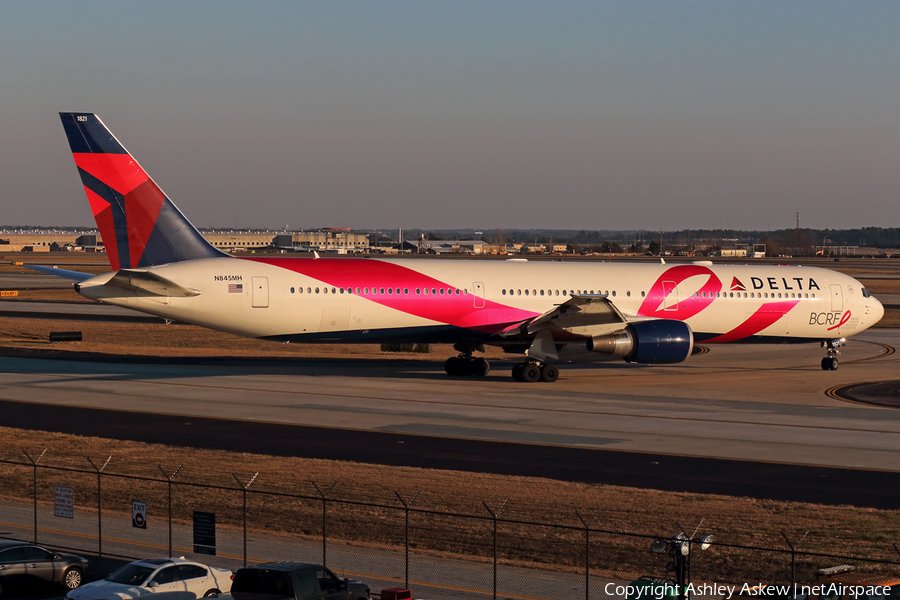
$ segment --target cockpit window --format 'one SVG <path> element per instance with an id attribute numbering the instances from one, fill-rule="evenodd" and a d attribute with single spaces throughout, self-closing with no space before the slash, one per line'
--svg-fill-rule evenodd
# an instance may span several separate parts
<path id="1" fill-rule="evenodd" d="M 868 292 L 866 288 L 862 288 L 862 293 L 863 297 L 867 298 L 871 297 L 870 293 Z"/>

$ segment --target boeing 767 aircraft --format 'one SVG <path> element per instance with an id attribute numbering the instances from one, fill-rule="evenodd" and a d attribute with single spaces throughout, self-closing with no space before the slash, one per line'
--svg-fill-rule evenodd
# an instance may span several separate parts
<path id="1" fill-rule="evenodd" d="M 830 270 L 798 266 L 751 266 L 715 265 L 708 261 L 676 265 L 637 263 L 551 262 L 422 259 L 233 257 L 211 247 L 94 113 L 61 113 L 62 122 L 113 271 L 99 276 L 45 267 L 32 267 L 77 281 L 74 288 L 84 297 L 174 320 L 250 337 L 283 342 L 450 343 L 460 353 L 444 363 L 447 374 L 485 376 L 491 368 L 484 358 L 472 356 L 487 344 L 525 356 L 511 371 L 516 382 L 556 381 L 560 362 L 614 359 L 646 364 L 679 363 L 691 355 L 695 344 L 772 342 L 821 343 L 826 350 L 821 369 L 836 370 L 843 339 L 875 325 L 883 315 L 883 307 L 856 279 Z"/>

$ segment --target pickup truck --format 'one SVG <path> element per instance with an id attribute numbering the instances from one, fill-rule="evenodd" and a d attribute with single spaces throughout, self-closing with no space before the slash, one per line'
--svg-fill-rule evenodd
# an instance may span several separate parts
<path id="1" fill-rule="evenodd" d="M 230 594 L 220 595 L 219 599 L 248 600 L 371 600 L 370 587 L 359 581 L 338 578 L 327 568 L 317 564 L 293 562 L 271 562 L 240 569 L 235 573 Z"/>

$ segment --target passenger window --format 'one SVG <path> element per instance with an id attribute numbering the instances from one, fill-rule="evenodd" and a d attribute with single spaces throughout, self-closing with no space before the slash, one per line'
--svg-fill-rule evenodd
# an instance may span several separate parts
<path id="1" fill-rule="evenodd" d="M 307 293 L 312 293 L 312 290 L 309 286 L 307 289 Z"/>
<path id="2" fill-rule="evenodd" d="M 160 585 L 172 583 L 175 581 L 175 566 L 170 566 L 172 567 L 167 567 L 159 571 L 151 580 L 151 582 L 155 582 Z"/>
<path id="3" fill-rule="evenodd" d="M 416 288 L 416 294 L 419 295 L 421 294 L 421 288 Z"/>
<path id="4" fill-rule="evenodd" d="M 317 572 L 317 576 L 319 580 L 320 588 L 323 592 L 334 592 L 340 590 L 340 580 L 332 573 L 326 569 Z"/>
<path id="5" fill-rule="evenodd" d="M 318 294 L 320 293 L 320 289 L 318 288 L 319 287 L 315 288 L 315 293 Z"/>
<path id="6" fill-rule="evenodd" d="M 614 297 L 616 297 L 616 292 L 617 291 L 613 290 L 612 295 Z"/>
<path id="7" fill-rule="evenodd" d="M 23 547 L 24 560 L 29 562 L 33 561 L 37 562 L 42 561 L 51 561 L 53 555 L 49 552 L 41 548 L 35 547 Z"/>
<path id="8" fill-rule="evenodd" d="M 13 548 L 2 552 L 0 552 L 0 563 L 6 564 L 25 561 L 24 548 Z"/>
<path id="9" fill-rule="evenodd" d="M 290 288 L 290 293 L 293 294 L 295 293 L 295 288 L 293 287 Z"/>
<path id="10" fill-rule="evenodd" d="M 340 293 L 343 294 L 344 294 L 345 290 L 342 286 L 340 289 Z"/>
<path id="11" fill-rule="evenodd" d="M 192 579 L 202 578 L 207 576 L 207 570 L 201 566 L 195 565 L 180 565 L 176 567 L 175 581 L 180 581 Z"/>
<path id="12" fill-rule="evenodd" d="M 631 296 L 631 292 L 629 291 L 627 291 L 626 294 L 627 297 L 630 297 Z"/>

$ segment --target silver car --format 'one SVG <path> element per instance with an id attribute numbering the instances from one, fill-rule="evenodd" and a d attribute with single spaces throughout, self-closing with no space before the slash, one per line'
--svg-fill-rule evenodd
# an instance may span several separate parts
<path id="1" fill-rule="evenodd" d="M 30 589 L 41 584 L 60 584 L 71 590 L 81 586 L 89 561 L 79 556 L 52 551 L 31 543 L 18 541 L 4 540 L 0 542 L 0 598 L 11 589 Z"/>

